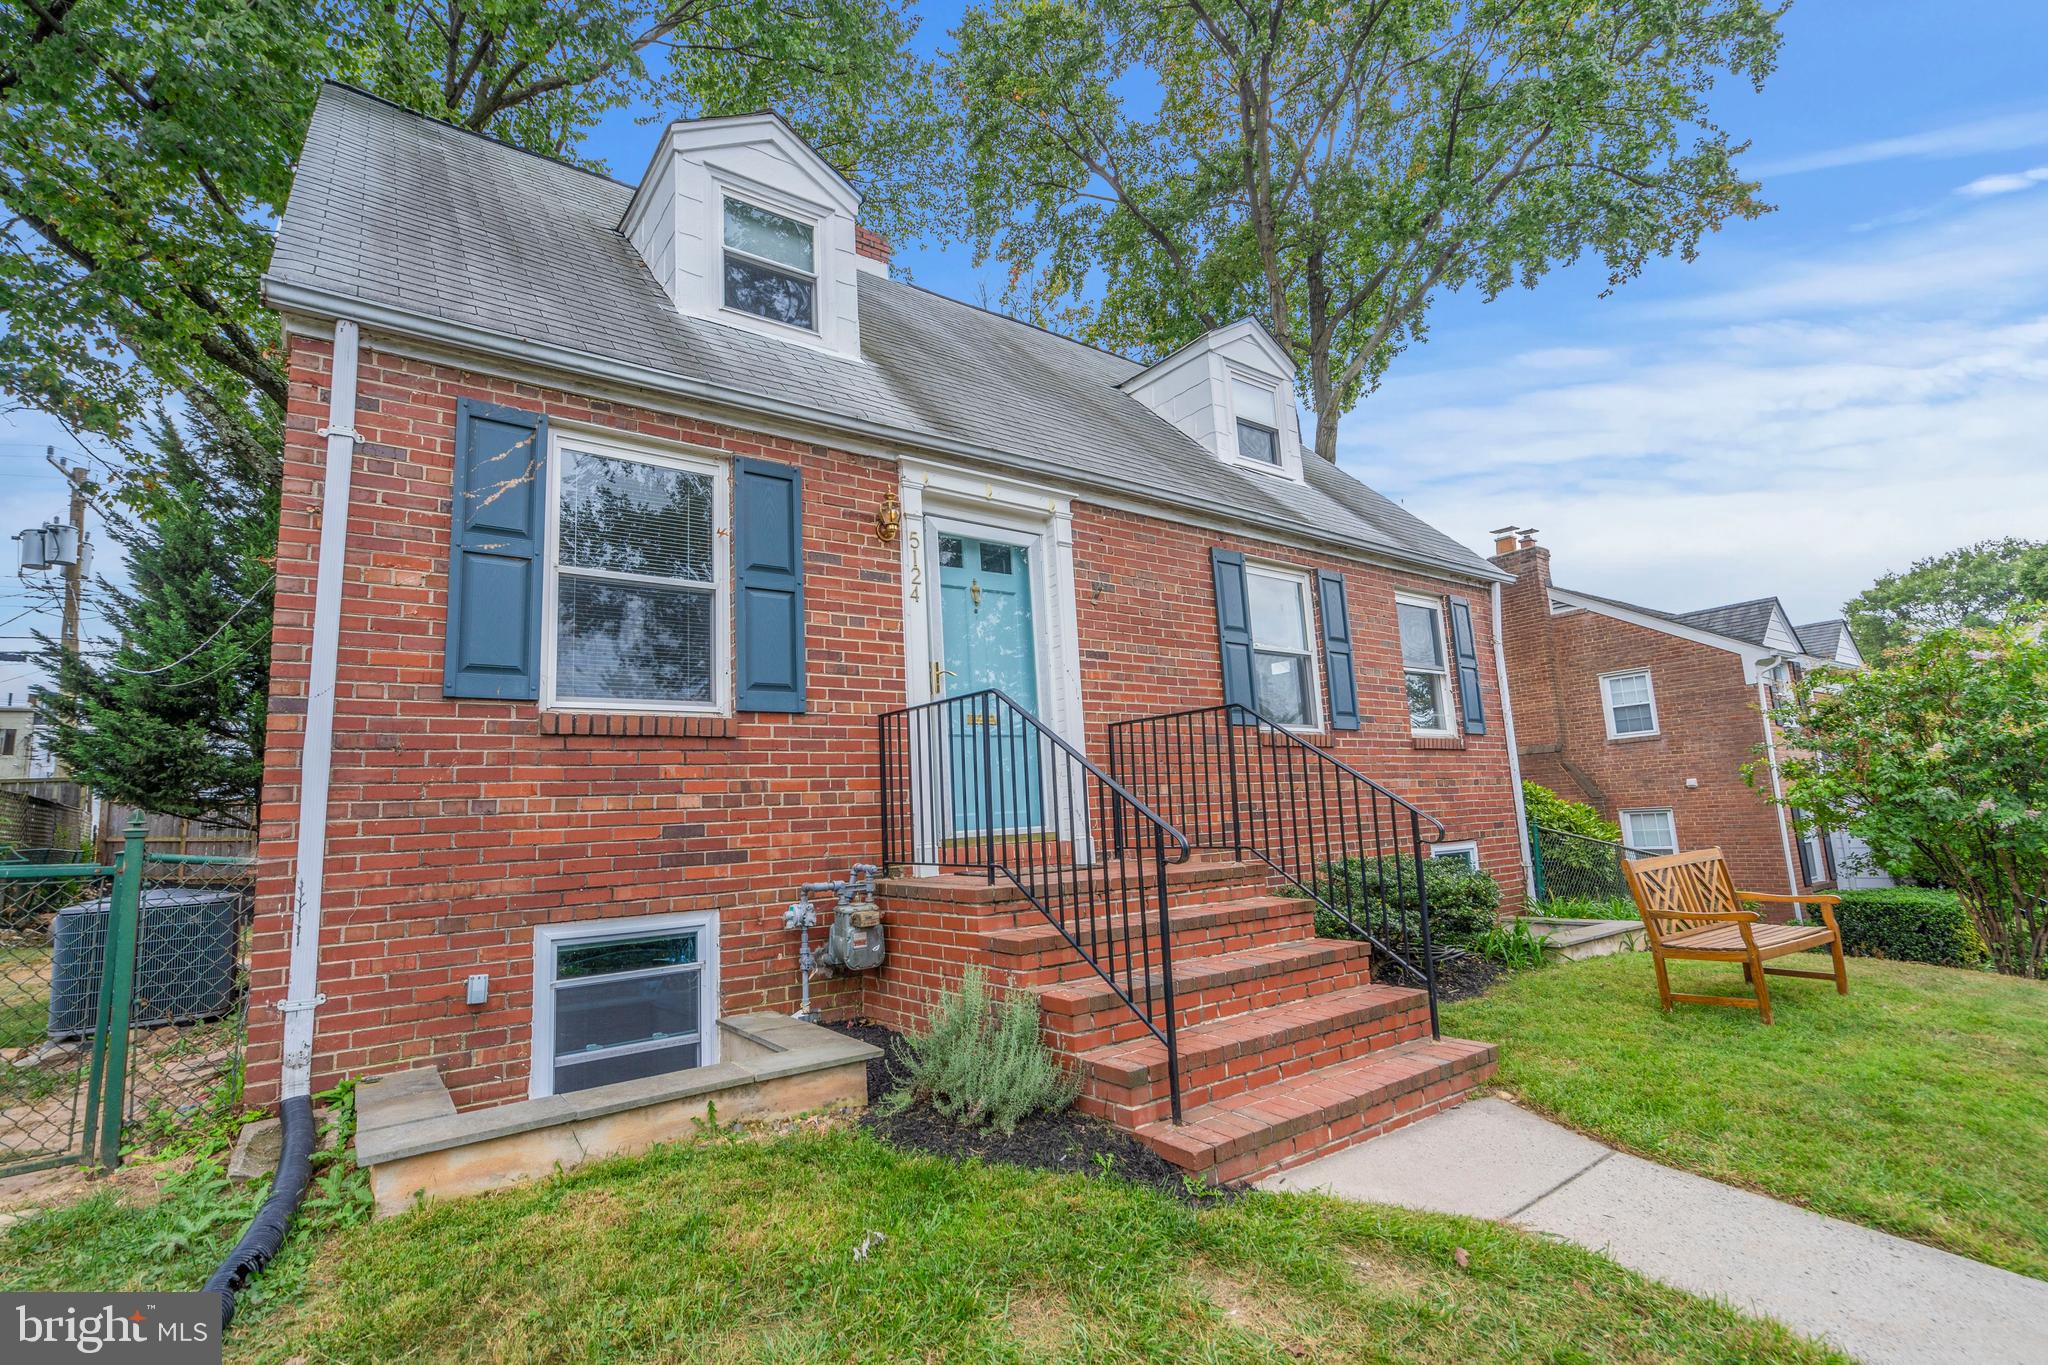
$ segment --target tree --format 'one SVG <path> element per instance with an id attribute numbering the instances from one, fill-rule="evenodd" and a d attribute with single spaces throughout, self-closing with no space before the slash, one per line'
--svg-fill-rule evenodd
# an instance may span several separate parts
<path id="1" fill-rule="evenodd" d="M 1803 678 L 1775 718 L 1798 735 L 1783 761 L 1784 804 L 1802 811 L 1806 822 L 1847 831 L 1866 841 L 1880 866 L 1912 869 L 1956 889 L 2001 971 L 2039 978 L 2048 941 L 2048 678 L 2048 644 L 2041 619 L 2018 618 L 1992 626 L 1936 628 L 1891 650 L 1881 667 L 1848 673 L 1821 670 Z"/>
<path id="2" fill-rule="evenodd" d="M 748 112 L 773 102 L 870 191 L 868 224 L 884 232 L 913 230 L 927 220 L 943 144 L 922 66 L 904 49 L 914 26 L 895 0 L 597 0 L 571 7 L 524 0 L 0 0 L 0 199 L 10 213 L 0 265 L 0 388 L 85 432 L 116 440 L 140 473 L 153 452 L 126 442 L 132 428 L 173 396 L 263 437 L 274 428 L 287 388 L 276 328 L 257 287 L 321 75 L 349 77 L 400 103 L 545 153 L 577 158 L 583 137 L 606 112 L 643 103 L 662 116 Z"/>
<path id="3" fill-rule="evenodd" d="M 1693 255 L 1706 232 L 1766 210 L 1732 163 L 1741 146 L 1712 122 L 1706 93 L 1723 73 L 1760 85 L 1776 60 L 1780 8 L 1757 0 L 1680 0 L 1619 6 L 1570 0 L 1277 0 L 1157 6 L 1126 0 L 989 0 L 963 17 L 945 77 L 966 145 L 968 232 L 1010 268 L 1010 304 L 1097 343 L 1157 358 L 1221 323 L 1256 316 L 1295 363 L 1298 388 L 1317 415 L 1316 452 L 1334 460 L 1337 423 L 1403 347 L 1422 338 L 1428 306 L 1442 291 L 1472 285 L 1489 298 L 1590 253 L 1605 263 L 1610 289 L 1635 276 L 1653 255 Z"/>
<path id="4" fill-rule="evenodd" d="M 75 776 L 103 796 L 150 810 L 253 829 L 261 780 L 268 691 L 273 560 L 278 518 L 278 486 L 232 431 L 201 417 L 188 433 L 161 414 L 151 426 L 156 471 L 132 490 L 140 515 L 115 527 L 126 553 L 131 589 L 122 591 L 102 579 L 98 586 L 119 642 L 106 655 L 69 654 L 45 638 L 44 658 L 58 682 L 42 703 L 55 750 Z"/>
<path id="5" fill-rule="evenodd" d="M 1860 648 L 1873 658 L 1927 631 L 1956 626 L 1986 626 L 2002 620 L 2018 606 L 2048 603 L 2048 542 L 2009 538 L 1985 541 L 1916 561 L 1904 573 L 1887 573 L 1847 604 L 1844 612 Z"/>

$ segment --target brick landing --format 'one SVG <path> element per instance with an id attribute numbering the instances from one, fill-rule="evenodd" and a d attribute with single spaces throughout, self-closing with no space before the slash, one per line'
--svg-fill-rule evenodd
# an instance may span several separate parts
<path id="1" fill-rule="evenodd" d="M 1189 1172 L 1231 1181 L 1267 1174 L 1361 1142 L 1458 1103 L 1496 1070 L 1494 1045 L 1429 1036 L 1426 992 L 1372 982 L 1367 945 L 1316 937 L 1309 903 L 1277 894 L 1265 867 L 1202 855 L 1168 871 L 1184 1123 L 1171 1123 L 1165 1048 L 1025 898 L 1005 883 L 958 875 L 886 881 L 877 889 L 890 925 L 890 962 L 865 985 L 868 1014 L 897 1027 L 921 1018 L 934 988 L 952 982 L 967 965 L 981 965 L 998 992 L 1026 990 L 1038 995 L 1046 1040 L 1083 1078 L 1079 1108 L 1114 1122 Z M 1077 936 L 1143 965 L 1157 962 L 1157 934 L 1145 926 L 1104 919 Z M 1163 984 L 1156 970 L 1147 979 L 1155 991 Z"/>

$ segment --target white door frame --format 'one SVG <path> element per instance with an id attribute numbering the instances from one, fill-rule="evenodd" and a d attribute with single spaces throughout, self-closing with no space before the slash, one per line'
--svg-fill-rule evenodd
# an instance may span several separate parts
<path id="1" fill-rule="evenodd" d="M 1075 593 L 1071 499 L 1061 492 L 905 460 L 900 470 L 901 554 L 905 642 L 905 697 L 911 706 L 936 699 L 931 672 L 941 634 L 935 544 L 940 527 L 963 534 L 1010 538 L 1027 548 L 1034 570 L 1031 575 L 1040 719 L 1076 749 L 1085 752 L 1085 721 L 1081 691 Z M 913 737 L 911 760 L 915 772 L 930 764 Z M 912 792 L 935 790 L 931 784 L 913 779 Z M 1067 804 L 1048 795 L 1059 820 Z M 926 876 L 935 868 L 919 862 L 915 873 Z M 923 827 L 913 814 L 912 830 Z"/>

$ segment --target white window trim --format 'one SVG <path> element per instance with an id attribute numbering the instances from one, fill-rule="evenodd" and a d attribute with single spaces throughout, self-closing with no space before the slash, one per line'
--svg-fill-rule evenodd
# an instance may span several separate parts
<path id="1" fill-rule="evenodd" d="M 1480 868 L 1477 840 L 1467 840 L 1455 842 L 1431 845 L 1429 855 L 1431 859 L 1454 857 L 1461 855 L 1470 855 L 1472 869 L 1476 872 Z"/>
<path id="2" fill-rule="evenodd" d="M 1246 577 L 1260 576 L 1289 583 L 1296 588 L 1302 608 L 1308 678 L 1308 718 L 1305 723 L 1281 727 L 1295 733 L 1321 733 L 1324 723 L 1319 620 L 1313 580 L 1305 571 L 1283 566 L 1246 561 L 1245 568 Z M 1292 650 L 1262 646 L 1258 640 L 1256 622 L 1252 622 L 1250 634 L 1254 661 L 1259 651 L 1292 654 Z M 1256 698 L 1256 676 L 1254 682 L 1254 702 Z"/>
<path id="3" fill-rule="evenodd" d="M 786 201 L 771 201 L 765 196 L 740 192 L 720 183 L 714 241 L 719 257 L 714 290 L 720 312 L 773 328 L 780 332 L 818 341 L 823 335 L 824 310 L 828 307 L 826 280 L 821 258 L 824 248 L 821 242 L 823 216 L 790 207 Z M 783 274 L 808 278 L 813 286 L 812 323 L 807 328 L 727 304 L 725 300 L 723 261 L 728 252 L 743 260 Z M 728 245 L 724 240 L 726 202 L 739 202 L 808 227 L 811 234 L 812 268 L 806 272 Z"/>
<path id="4" fill-rule="evenodd" d="M 1631 668 L 1600 675 L 1599 681 L 1602 699 L 1603 721 L 1608 740 L 1630 740 L 1652 737 L 1661 733 L 1661 723 L 1656 702 L 1652 670 L 1648 668 Z M 1650 711 L 1651 726 L 1648 730 L 1618 733 L 1615 723 L 1615 706 L 1612 693 L 1612 681 L 1639 675 L 1643 678 Z"/>
<path id="5" fill-rule="evenodd" d="M 1234 366 L 1226 366 L 1226 391 L 1230 422 L 1228 430 L 1230 447 L 1236 460 L 1250 467 L 1276 473 L 1286 473 L 1287 453 L 1279 422 L 1282 400 L 1276 385 L 1267 379 L 1250 375 Z M 1266 391 L 1273 402 L 1274 424 L 1267 429 L 1273 432 L 1275 459 L 1270 462 L 1245 455 L 1239 442 L 1239 423 L 1250 421 L 1253 426 L 1267 427 L 1264 423 L 1256 422 L 1239 414 L 1237 407 L 1237 388 L 1239 384 Z"/>
<path id="6" fill-rule="evenodd" d="M 615 436 L 551 424 L 546 476 L 546 524 L 539 705 L 542 710 L 584 713 L 729 715 L 731 711 L 731 560 L 729 462 L 724 458 L 621 440 Z M 559 573 L 558 558 L 560 485 L 565 446 L 608 457 L 675 468 L 712 476 L 711 699 L 703 702 L 558 698 L 556 684 L 559 621 Z M 640 576 L 617 574 L 618 581 L 637 581 Z"/>
<path id="7" fill-rule="evenodd" d="M 1447 614 L 1442 600 L 1432 596 L 1408 593 L 1396 593 L 1395 645 L 1403 677 L 1402 701 L 1404 714 L 1407 710 L 1406 679 L 1409 672 L 1427 672 L 1431 670 L 1409 668 L 1401 648 L 1398 606 L 1405 605 L 1428 609 L 1436 620 L 1437 640 L 1442 663 L 1436 672 L 1440 685 L 1438 709 L 1446 723 L 1436 728 L 1418 728 L 1411 722 L 1411 735 L 1423 738 L 1449 738 L 1458 735 L 1457 699 L 1452 683 L 1454 672 L 1453 650 L 1449 633 Z"/>
<path id="8" fill-rule="evenodd" d="M 699 985 L 700 1036 L 698 1069 L 719 1061 L 718 999 L 719 927 L 716 912 L 694 912 L 641 917 L 593 920 L 535 927 L 532 987 L 533 1017 L 529 1072 L 529 1099 L 553 1095 L 555 953 L 558 946 L 583 940 L 638 937 L 696 929 L 703 931 Z"/>
<path id="9" fill-rule="evenodd" d="M 1236 467 L 1286 479 L 1298 483 L 1302 482 L 1301 453 L 1293 432 L 1292 412 L 1293 392 L 1291 387 L 1273 378 L 1218 357 L 1222 372 L 1221 387 L 1225 412 L 1225 428 L 1218 442 L 1223 458 Z M 1271 463 L 1243 455 L 1238 447 L 1236 384 L 1240 382 L 1253 387 L 1267 389 L 1273 397 L 1275 443 L 1277 462 Z"/>
<path id="10" fill-rule="evenodd" d="M 1683 849 L 1676 827 L 1675 809 L 1667 807 L 1648 808 L 1627 808 L 1618 812 L 1623 837 L 1622 842 L 1627 848 L 1641 848 L 1655 856 L 1663 856 L 1666 850 L 1654 850 L 1633 841 L 1630 817 L 1644 815 L 1664 815 L 1670 829 L 1671 847 L 1668 852 L 1675 853 Z"/>

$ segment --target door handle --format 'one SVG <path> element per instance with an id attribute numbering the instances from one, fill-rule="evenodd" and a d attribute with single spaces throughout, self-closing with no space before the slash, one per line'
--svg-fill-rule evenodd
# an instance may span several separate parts
<path id="1" fill-rule="evenodd" d="M 931 673 L 931 681 L 930 690 L 935 697 L 939 694 L 941 686 L 940 680 L 942 676 L 947 677 L 957 676 L 953 670 L 943 669 L 937 661 L 933 661 L 930 665 Z"/>

